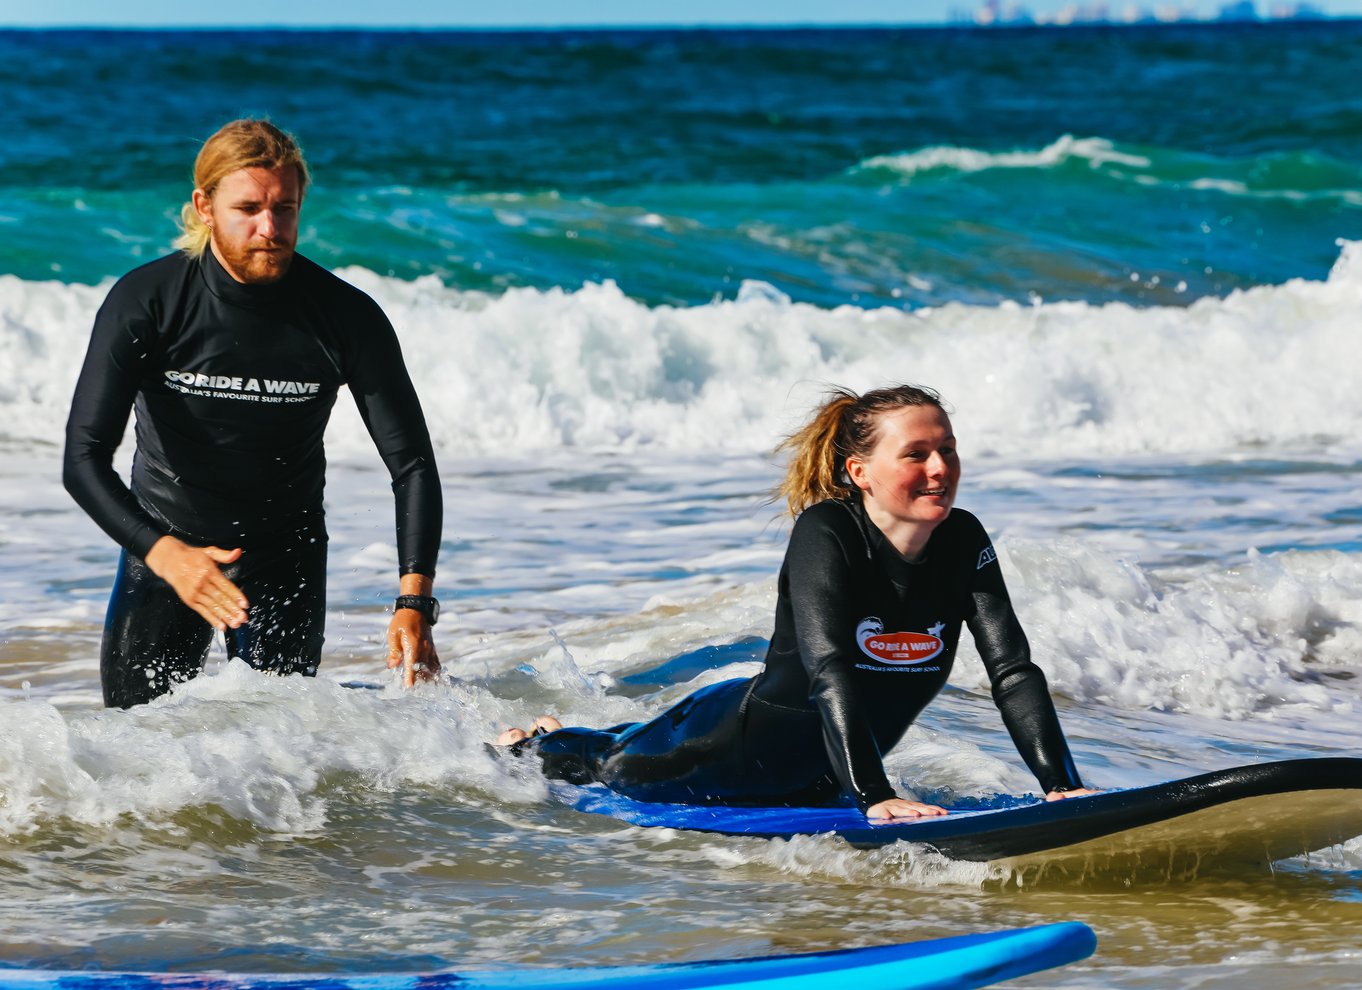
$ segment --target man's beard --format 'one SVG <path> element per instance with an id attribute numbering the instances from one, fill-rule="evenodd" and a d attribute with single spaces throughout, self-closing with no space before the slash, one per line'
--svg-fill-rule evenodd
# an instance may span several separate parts
<path id="1" fill-rule="evenodd" d="M 276 242 L 268 246 L 277 249 L 272 251 L 257 250 L 261 245 L 249 246 L 236 250 L 216 240 L 215 245 L 225 265 L 238 279 L 247 284 L 268 284 L 278 281 L 287 273 L 294 255 L 294 248 Z"/>

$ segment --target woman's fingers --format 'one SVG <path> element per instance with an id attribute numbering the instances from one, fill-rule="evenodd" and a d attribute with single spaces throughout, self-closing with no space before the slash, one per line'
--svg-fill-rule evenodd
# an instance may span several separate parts
<path id="1" fill-rule="evenodd" d="M 1100 793 L 1099 789 L 1083 788 L 1064 791 L 1052 791 L 1047 793 L 1045 797 L 1046 802 L 1050 802 Z"/>
<path id="2" fill-rule="evenodd" d="M 947 809 L 935 805 L 895 798 L 870 806 L 866 812 L 866 818 L 875 820 L 910 819 L 948 815 Z"/>

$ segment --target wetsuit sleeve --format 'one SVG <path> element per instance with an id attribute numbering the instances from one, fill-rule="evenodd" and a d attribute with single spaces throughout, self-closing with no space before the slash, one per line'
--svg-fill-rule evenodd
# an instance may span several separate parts
<path id="1" fill-rule="evenodd" d="M 395 501 L 397 541 L 401 574 L 416 573 L 434 578 L 440 542 L 443 510 L 442 493 L 429 433 L 418 398 L 406 368 L 394 329 L 376 304 L 365 297 L 370 309 L 368 317 L 358 330 L 350 368 L 346 369 L 347 379 L 360 414 L 390 474 Z"/>
<path id="2" fill-rule="evenodd" d="M 125 300 L 117 285 L 98 312 L 85 360 L 75 390 L 67 424 L 62 483 L 80 506 L 116 542 L 141 559 L 167 531 L 142 509 L 136 498 L 113 469 L 113 454 L 121 441 L 154 339 L 153 321 L 145 308 Z"/>
<path id="3" fill-rule="evenodd" d="M 819 713 L 826 750 L 843 793 L 853 798 L 862 810 L 897 795 L 884 772 L 882 755 L 857 698 L 852 679 L 852 659 L 846 654 L 845 632 L 856 625 L 848 597 L 852 584 L 848 553 L 866 553 L 864 545 L 845 543 L 823 521 L 810 518 L 807 513 L 796 522 L 787 553 L 787 576 L 794 623 L 801 659 L 810 680 L 810 699 Z"/>
<path id="4" fill-rule="evenodd" d="M 1027 639 L 1013 608 L 997 562 L 995 558 L 978 570 L 972 593 L 974 613 L 967 623 L 988 673 L 994 699 L 1015 746 L 1045 792 L 1083 787 L 1064 737 L 1043 671 L 1032 661 Z"/>

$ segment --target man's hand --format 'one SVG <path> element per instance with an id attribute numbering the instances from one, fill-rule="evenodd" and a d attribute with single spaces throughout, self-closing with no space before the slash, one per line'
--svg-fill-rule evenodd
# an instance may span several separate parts
<path id="1" fill-rule="evenodd" d="M 158 540 L 145 557 L 146 564 L 156 575 L 166 581 L 182 601 L 219 631 L 240 627 L 247 622 L 248 601 L 239 588 L 224 576 L 218 565 L 235 562 L 243 554 L 240 548 L 225 550 L 214 546 L 204 547 L 191 546 L 168 534 Z"/>
<path id="2" fill-rule="evenodd" d="M 403 682 L 405 687 L 413 687 L 417 680 L 430 681 L 435 679 L 441 667 L 433 640 L 432 629 L 424 614 L 412 609 L 396 609 L 390 622 L 388 633 L 388 669 L 403 666 Z M 409 573 L 402 576 L 399 583 L 399 595 L 433 596 L 433 578 L 416 573 Z"/>
<path id="3" fill-rule="evenodd" d="M 412 609 L 398 609 L 394 612 L 388 631 L 388 669 L 403 666 L 403 683 L 405 687 L 413 687 L 418 679 L 425 681 L 433 681 L 441 668 L 433 639 L 431 628 L 424 615 Z"/>

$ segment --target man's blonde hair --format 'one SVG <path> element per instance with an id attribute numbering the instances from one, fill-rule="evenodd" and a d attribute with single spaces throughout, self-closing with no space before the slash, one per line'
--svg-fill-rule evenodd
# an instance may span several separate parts
<path id="1" fill-rule="evenodd" d="M 297 170 L 300 198 L 310 181 L 310 174 L 297 139 L 264 119 L 242 118 L 226 124 L 208 139 L 200 150 L 194 165 L 194 186 L 211 199 L 218 185 L 226 175 L 245 168 L 277 169 L 292 166 Z M 211 230 L 198 215 L 191 199 L 181 209 L 181 234 L 173 245 L 195 258 L 201 257 L 211 240 Z"/>

